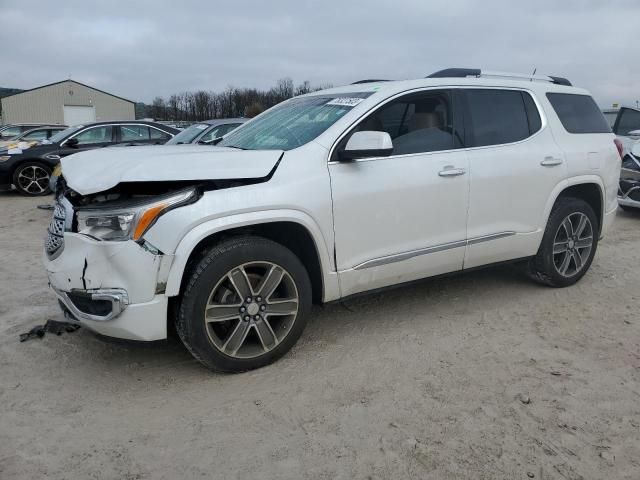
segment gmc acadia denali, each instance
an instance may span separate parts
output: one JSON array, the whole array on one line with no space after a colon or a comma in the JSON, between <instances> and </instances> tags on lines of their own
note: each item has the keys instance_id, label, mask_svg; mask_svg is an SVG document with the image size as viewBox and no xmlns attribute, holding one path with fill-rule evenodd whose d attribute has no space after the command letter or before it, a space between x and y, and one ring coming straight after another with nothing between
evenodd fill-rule
<instances>
[{"instance_id":1,"label":"gmc acadia denali","mask_svg":"<svg viewBox=\"0 0 640 480\"><path fill-rule=\"evenodd\" d=\"M62 158L62 174L56 184L56 205L46 241L43 258L50 284L67 316L103 335L145 341L164 339L172 323L186 346L199 361L217 371L242 371L266 365L285 354L302 334L312 302L329 302L370 290L503 261L522 261L533 280L556 288L575 284L589 269L599 242L616 215L621 146L590 95L563 78L486 72L474 69L447 69L424 79L401 81L367 81L297 97L277 105L225 136L216 146L153 146L142 149L98 149Z\"/></svg>"}]
</instances>

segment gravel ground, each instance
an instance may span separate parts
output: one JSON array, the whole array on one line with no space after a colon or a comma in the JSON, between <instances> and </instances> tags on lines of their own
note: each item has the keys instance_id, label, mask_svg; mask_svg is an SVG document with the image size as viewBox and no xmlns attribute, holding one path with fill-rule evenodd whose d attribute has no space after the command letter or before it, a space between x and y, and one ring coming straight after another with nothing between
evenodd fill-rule
<instances>
[{"instance_id":1,"label":"gravel ground","mask_svg":"<svg viewBox=\"0 0 640 480\"><path fill-rule=\"evenodd\" d=\"M176 340L150 345L107 343L85 330L19 344L17 336L49 318L62 320L40 261L42 239L51 212L36 209L37 204L51 202L51 197L32 199L2 193L0 205L0 479L82 479L271 478L312 479L423 478L444 479L639 479L640 471L640 216L620 211L612 232L602 243L590 272L578 285L558 291L529 283L514 267L501 267L440 279L315 309L307 330L292 352L271 367L240 375L215 375L196 363Z\"/></svg>"}]
</instances>

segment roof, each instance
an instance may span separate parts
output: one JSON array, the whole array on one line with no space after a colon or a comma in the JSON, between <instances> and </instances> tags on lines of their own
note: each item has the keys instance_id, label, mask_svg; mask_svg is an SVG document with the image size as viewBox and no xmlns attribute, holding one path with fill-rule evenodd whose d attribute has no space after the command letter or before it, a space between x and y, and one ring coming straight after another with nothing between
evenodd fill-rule
<instances>
[{"instance_id":1,"label":"roof","mask_svg":"<svg viewBox=\"0 0 640 480\"><path fill-rule=\"evenodd\" d=\"M135 104L136 102L110 93L96 88L77 81L72 79L64 80L36 87L16 93L3 97L3 99L12 97L37 90L49 87L67 82L72 82L85 87L119 99L130 103Z\"/></svg>"},{"instance_id":2,"label":"roof","mask_svg":"<svg viewBox=\"0 0 640 480\"><path fill-rule=\"evenodd\" d=\"M177 134L180 130L170 126L155 122L150 121L134 120L115 120L117 121L112 121L90 122L71 126L74 127L83 126L81 127L108 125L129 125L133 124L140 125L146 125L155 127L169 133Z\"/></svg>"},{"instance_id":3,"label":"roof","mask_svg":"<svg viewBox=\"0 0 640 480\"><path fill-rule=\"evenodd\" d=\"M60 124L56 124L37 122L33 122L31 123L15 123L0 125L1 129L2 128L13 126L20 126L20 127L24 126L26 127L31 126L35 127L48 126L65 126Z\"/></svg>"},{"instance_id":4,"label":"roof","mask_svg":"<svg viewBox=\"0 0 640 480\"><path fill-rule=\"evenodd\" d=\"M424 78L409 80L387 81L361 83L331 88L310 93L304 96L341 94L371 92L370 98L385 97L414 89L434 87L452 87L459 86L470 87L477 86L494 87L515 88L548 92L583 93L587 93L585 90L571 86L562 85L546 81L528 80L508 78L490 77L449 77L445 78Z\"/></svg>"}]
</instances>

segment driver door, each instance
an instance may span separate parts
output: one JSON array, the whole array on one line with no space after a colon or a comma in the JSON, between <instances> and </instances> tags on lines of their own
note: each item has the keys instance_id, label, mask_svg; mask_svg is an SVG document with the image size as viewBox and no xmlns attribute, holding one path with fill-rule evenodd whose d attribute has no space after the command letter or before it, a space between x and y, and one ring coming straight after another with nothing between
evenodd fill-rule
<instances>
[{"instance_id":1,"label":"driver door","mask_svg":"<svg viewBox=\"0 0 640 480\"><path fill-rule=\"evenodd\" d=\"M467 156L462 147L463 123L449 90L428 90L398 97L382 106L359 122L337 145L336 152L343 148L354 131L386 131L391 137L395 148L390 156L365 158L349 162L340 161L337 153L329 161L333 203L336 258L342 296L462 269L465 252L469 181Z\"/></svg>"},{"instance_id":2,"label":"driver door","mask_svg":"<svg viewBox=\"0 0 640 480\"><path fill-rule=\"evenodd\" d=\"M78 140L77 145L73 147L67 146L65 141L58 152L61 157L87 150L115 145L115 130L113 126L109 125L102 125L100 126L91 127L77 134L73 138Z\"/></svg>"}]
</instances>

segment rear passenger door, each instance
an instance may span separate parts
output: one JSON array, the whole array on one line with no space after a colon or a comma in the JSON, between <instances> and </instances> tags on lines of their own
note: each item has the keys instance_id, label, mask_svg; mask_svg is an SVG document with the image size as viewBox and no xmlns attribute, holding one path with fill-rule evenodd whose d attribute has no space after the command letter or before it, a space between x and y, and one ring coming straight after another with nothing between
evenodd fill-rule
<instances>
[{"instance_id":1,"label":"rear passenger door","mask_svg":"<svg viewBox=\"0 0 640 480\"><path fill-rule=\"evenodd\" d=\"M467 151L470 164L469 210L467 227L468 243L464 264L465 268L532 255L536 253L542 234L544 212L549 198L556 186L566 178L567 172L562 152L556 144L543 112L536 102L532 93L524 90L488 88L476 88L457 91L466 106L465 117Z\"/></svg>"}]
</instances>

